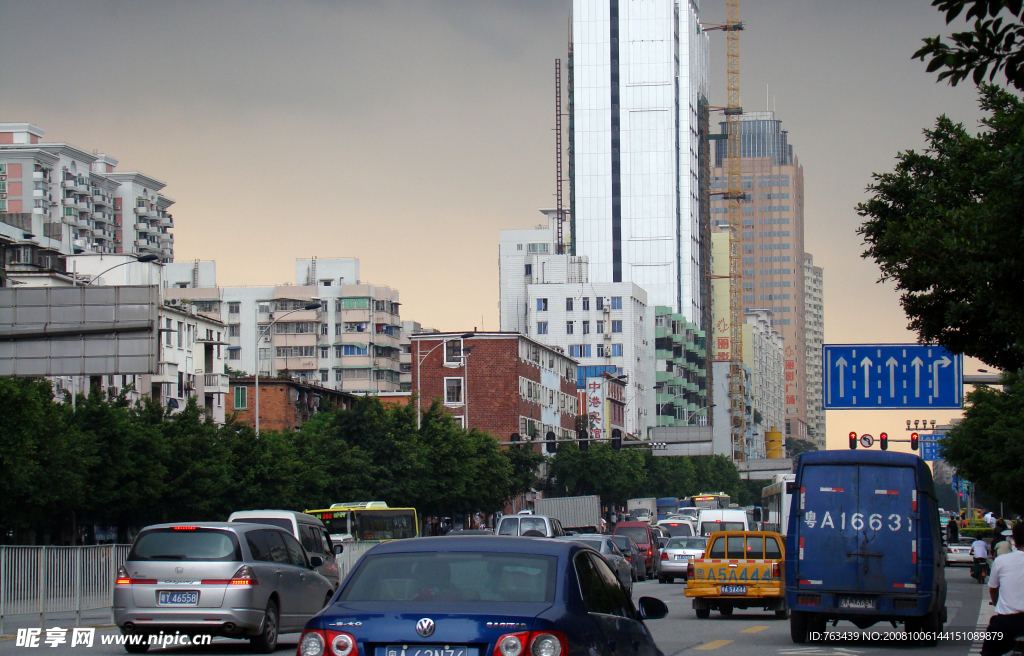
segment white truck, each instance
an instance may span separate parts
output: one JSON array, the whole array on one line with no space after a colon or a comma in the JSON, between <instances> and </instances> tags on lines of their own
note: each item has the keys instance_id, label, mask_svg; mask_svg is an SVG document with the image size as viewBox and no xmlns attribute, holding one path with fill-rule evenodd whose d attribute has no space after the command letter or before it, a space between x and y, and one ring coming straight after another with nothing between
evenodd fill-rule
<instances>
[{"instance_id":1,"label":"white truck","mask_svg":"<svg viewBox=\"0 0 1024 656\"><path fill-rule=\"evenodd\" d=\"M600 497L592 495L586 496L536 499L534 503L534 510L537 515L544 515L558 520L564 529L569 529L582 532L600 532L602 522Z\"/></svg>"},{"instance_id":2,"label":"white truck","mask_svg":"<svg viewBox=\"0 0 1024 656\"><path fill-rule=\"evenodd\" d=\"M627 500L627 509L629 513L635 515L638 520L649 522L653 524L657 523L657 504L655 498L637 498Z\"/></svg>"}]
</instances>

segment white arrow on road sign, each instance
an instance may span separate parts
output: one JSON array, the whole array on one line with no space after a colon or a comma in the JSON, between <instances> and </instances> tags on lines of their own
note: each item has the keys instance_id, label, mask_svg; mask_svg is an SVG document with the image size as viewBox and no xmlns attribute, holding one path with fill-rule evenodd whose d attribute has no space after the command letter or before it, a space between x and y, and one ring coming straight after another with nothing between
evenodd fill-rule
<instances>
[{"instance_id":1,"label":"white arrow on road sign","mask_svg":"<svg viewBox=\"0 0 1024 656\"><path fill-rule=\"evenodd\" d=\"M866 355L860 363L864 373L864 397L868 398L870 394L869 379L870 370L872 362Z\"/></svg>"},{"instance_id":2,"label":"white arrow on road sign","mask_svg":"<svg viewBox=\"0 0 1024 656\"><path fill-rule=\"evenodd\" d=\"M895 371L898 364L897 360L891 356L885 363L889 369L890 385L890 397L895 397Z\"/></svg>"},{"instance_id":3,"label":"white arrow on road sign","mask_svg":"<svg viewBox=\"0 0 1024 656\"><path fill-rule=\"evenodd\" d=\"M912 360L911 365L915 370L915 397L920 397L920 370L924 363L919 357L916 357Z\"/></svg>"},{"instance_id":4,"label":"white arrow on road sign","mask_svg":"<svg viewBox=\"0 0 1024 656\"><path fill-rule=\"evenodd\" d=\"M952 362L948 357L943 356L941 360L937 360L932 364L933 376L933 385L932 396L937 398L939 395L939 367L948 367Z\"/></svg>"},{"instance_id":5,"label":"white arrow on road sign","mask_svg":"<svg viewBox=\"0 0 1024 656\"><path fill-rule=\"evenodd\" d=\"M839 397L843 399L845 388L844 381L844 377L845 369L848 364L844 357L839 357L836 361L836 365L839 369Z\"/></svg>"}]
</instances>

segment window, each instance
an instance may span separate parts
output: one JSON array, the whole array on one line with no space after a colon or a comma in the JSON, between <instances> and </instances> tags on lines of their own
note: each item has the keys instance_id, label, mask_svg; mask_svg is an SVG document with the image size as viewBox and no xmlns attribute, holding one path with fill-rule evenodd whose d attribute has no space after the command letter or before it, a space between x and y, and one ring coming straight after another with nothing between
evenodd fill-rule
<instances>
[{"instance_id":1,"label":"window","mask_svg":"<svg viewBox=\"0 0 1024 656\"><path fill-rule=\"evenodd\" d=\"M572 321L567 321L566 324L566 334L569 335L574 334L574 322Z\"/></svg>"},{"instance_id":2,"label":"window","mask_svg":"<svg viewBox=\"0 0 1024 656\"><path fill-rule=\"evenodd\" d=\"M544 335L548 334L548 322L537 322L537 331L536 331L538 335Z\"/></svg>"},{"instance_id":3,"label":"window","mask_svg":"<svg viewBox=\"0 0 1024 656\"><path fill-rule=\"evenodd\" d=\"M585 311L589 311L590 308L589 297L583 297L582 300L582 310Z\"/></svg>"},{"instance_id":4,"label":"window","mask_svg":"<svg viewBox=\"0 0 1024 656\"><path fill-rule=\"evenodd\" d=\"M611 320L611 333L622 333L622 320Z\"/></svg>"},{"instance_id":5,"label":"window","mask_svg":"<svg viewBox=\"0 0 1024 656\"><path fill-rule=\"evenodd\" d=\"M588 321L583 321L582 324L582 328L583 334L589 334L590 332L590 322Z\"/></svg>"},{"instance_id":6,"label":"window","mask_svg":"<svg viewBox=\"0 0 1024 656\"><path fill-rule=\"evenodd\" d=\"M611 344L611 357L621 357L623 354L623 349L622 344Z\"/></svg>"},{"instance_id":7,"label":"window","mask_svg":"<svg viewBox=\"0 0 1024 656\"><path fill-rule=\"evenodd\" d=\"M549 244L545 243L529 243L527 249L527 253L534 253L545 254L549 252Z\"/></svg>"},{"instance_id":8,"label":"window","mask_svg":"<svg viewBox=\"0 0 1024 656\"><path fill-rule=\"evenodd\" d=\"M343 370L339 369L336 369L334 373L335 373L335 382L342 382L343 378Z\"/></svg>"},{"instance_id":9,"label":"window","mask_svg":"<svg viewBox=\"0 0 1024 656\"><path fill-rule=\"evenodd\" d=\"M344 355L349 356L363 356L367 355L367 347L363 346L353 345L345 345L342 347L336 347L343 350Z\"/></svg>"},{"instance_id":10,"label":"window","mask_svg":"<svg viewBox=\"0 0 1024 656\"><path fill-rule=\"evenodd\" d=\"M346 298L342 299L342 309L369 309L369 298Z\"/></svg>"},{"instance_id":11,"label":"window","mask_svg":"<svg viewBox=\"0 0 1024 656\"><path fill-rule=\"evenodd\" d=\"M258 311L261 313L270 313L270 302L259 302L258 305Z\"/></svg>"},{"instance_id":12,"label":"window","mask_svg":"<svg viewBox=\"0 0 1024 656\"><path fill-rule=\"evenodd\" d=\"M247 387L241 386L234 387L234 407L237 409L247 409Z\"/></svg>"},{"instance_id":13,"label":"window","mask_svg":"<svg viewBox=\"0 0 1024 656\"><path fill-rule=\"evenodd\" d=\"M611 309L622 309L622 297L611 297Z\"/></svg>"},{"instance_id":14,"label":"window","mask_svg":"<svg viewBox=\"0 0 1024 656\"><path fill-rule=\"evenodd\" d=\"M236 337L240 336L240 324L229 324L229 330L228 334L232 337Z\"/></svg>"},{"instance_id":15,"label":"window","mask_svg":"<svg viewBox=\"0 0 1024 656\"><path fill-rule=\"evenodd\" d=\"M569 312L573 311L573 298L569 297L570 298L566 298L566 311L570 311Z\"/></svg>"},{"instance_id":16,"label":"window","mask_svg":"<svg viewBox=\"0 0 1024 656\"><path fill-rule=\"evenodd\" d=\"M280 358L295 357L316 357L316 346L293 346L291 347L276 347L276 357Z\"/></svg>"},{"instance_id":17,"label":"window","mask_svg":"<svg viewBox=\"0 0 1024 656\"><path fill-rule=\"evenodd\" d=\"M444 379L445 393L445 405L459 405L463 403L463 378L451 378L447 377Z\"/></svg>"},{"instance_id":18,"label":"window","mask_svg":"<svg viewBox=\"0 0 1024 656\"><path fill-rule=\"evenodd\" d=\"M596 300L596 310L601 311L604 309L604 298L602 297L596 297L595 302Z\"/></svg>"},{"instance_id":19,"label":"window","mask_svg":"<svg viewBox=\"0 0 1024 656\"><path fill-rule=\"evenodd\" d=\"M604 333L604 329L605 321L603 320L598 320L595 322L596 326L596 332L599 333Z\"/></svg>"},{"instance_id":20,"label":"window","mask_svg":"<svg viewBox=\"0 0 1024 656\"><path fill-rule=\"evenodd\" d=\"M569 345L569 353L570 357L578 358L583 357L591 357L591 345L585 344L581 345Z\"/></svg>"},{"instance_id":21,"label":"window","mask_svg":"<svg viewBox=\"0 0 1024 656\"><path fill-rule=\"evenodd\" d=\"M585 606L588 612L606 615L612 615L612 603L607 590L603 584L601 575L596 568L593 561L589 558L586 551L578 552L574 560L576 573Z\"/></svg>"},{"instance_id":22,"label":"window","mask_svg":"<svg viewBox=\"0 0 1024 656\"><path fill-rule=\"evenodd\" d=\"M321 347L320 350L320 357L323 358L328 358L330 355L330 351L329 347Z\"/></svg>"},{"instance_id":23,"label":"window","mask_svg":"<svg viewBox=\"0 0 1024 656\"><path fill-rule=\"evenodd\" d=\"M229 314L239 314L240 310L240 302L229 302L228 305Z\"/></svg>"},{"instance_id":24,"label":"window","mask_svg":"<svg viewBox=\"0 0 1024 656\"><path fill-rule=\"evenodd\" d=\"M524 273L527 277L532 275L532 264L526 264Z\"/></svg>"},{"instance_id":25,"label":"window","mask_svg":"<svg viewBox=\"0 0 1024 656\"><path fill-rule=\"evenodd\" d=\"M184 322L177 322L177 345L178 349L183 347L183 342Z\"/></svg>"},{"instance_id":26,"label":"window","mask_svg":"<svg viewBox=\"0 0 1024 656\"><path fill-rule=\"evenodd\" d=\"M444 356L445 354L444 364L455 364L457 365L462 363L463 344L461 339L451 339L445 341Z\"/></svg>"},{"instance_id":27,"label":"window","mask_svg":"<svg viewBox=\"0 0 1024 656\"><path fill-rule=\"evenodd\" d=\"M344 322L344 328L346 333L350 333L354 332L361 333L367 331L367 322Z\"/></svg>"},{"instance_id":28,"label":"window","mask_svg":"<svg viewBox=\"0 0 1024 656\"><path fill-rule=\"evenodd\" d=\"M265 360L270 358L270 348L259 348L259 360Z\"/></svg>"},{"instance_id":29,"label":"window","mask_svg":"<svg viewBox=\"0 0 1024 656\"><path fill-rule=\"evenodd\" d=\"M228 349L228 359L236 361L240 360L240 356L241 348Z\"/></svg>"},{"instance_id":30,"label":"window","mask_svg":"<svg viewBox=\"0 0 1024 656\"><path fill-rule=\"evenodd\" d=\"M321 326L320 334L323 335L328 335L328 329L329 327L327 323L322 323Z\"/></svg>"},{"instance_id":31,"label":"window","mask_svg":"<svg viewBox=\"0 0 1024 656\"><path fill-rule=\"evenodd\" d=\"M548 311L548 299L544 298L537 298L537 311Z\"/></svg>"}]
</instances>

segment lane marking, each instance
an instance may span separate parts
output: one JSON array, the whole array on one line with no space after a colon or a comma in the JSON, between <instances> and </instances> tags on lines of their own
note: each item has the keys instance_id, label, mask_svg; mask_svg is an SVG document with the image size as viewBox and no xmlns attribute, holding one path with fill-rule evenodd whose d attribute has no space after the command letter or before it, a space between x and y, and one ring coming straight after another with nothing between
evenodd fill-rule
<instances>
[{"instance_id":1,"label":"lane marking","mask_svg":"<svg viewBox=\"0 0 1024 656\"><path fill-rule=\"evenodd\" d=\"M742 630L741 633L756 633L764 630L770 628L766 624L761 626L755 626Z\"/></svg>"},{"instance_id":2,"label":"lane marking","mask_svg":"<svg viewBox=\"0 0 1024 656\"><path fill-rule=\"evenodd\" d=\"M695 648L695 650L713 650L735 642L732 640L716 640L711 642L704 644Z\"/></svg>"}]
</instances>

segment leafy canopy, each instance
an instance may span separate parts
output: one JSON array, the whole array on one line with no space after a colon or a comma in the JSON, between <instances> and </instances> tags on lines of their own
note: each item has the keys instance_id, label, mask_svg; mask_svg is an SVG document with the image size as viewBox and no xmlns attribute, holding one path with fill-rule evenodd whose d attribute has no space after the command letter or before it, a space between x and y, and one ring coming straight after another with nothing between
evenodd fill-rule
<instances>
[{"instance_id":1,"label":"leafy canopy","mask_svg":"<svg viewBox=\"0 0 1024 656\"><path fill-rule=\"evenodd\" d=\"M894 173L875 174L870 199L856 208L865 221L858 230L868 247L863 256L873 258L881 269L881 281L895 281L910 328L918 333L921 343L937 343L956 353L964 353L1005 371L1024 367L1024 145L1024 106L1015 96L997 87L985 84L980 91L980 106L989 116L981 122L986 129L975 135L941 115L934 129L924 131L928 144L924 152L900 152Z\"/></svg>"}]
</instances>

